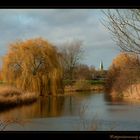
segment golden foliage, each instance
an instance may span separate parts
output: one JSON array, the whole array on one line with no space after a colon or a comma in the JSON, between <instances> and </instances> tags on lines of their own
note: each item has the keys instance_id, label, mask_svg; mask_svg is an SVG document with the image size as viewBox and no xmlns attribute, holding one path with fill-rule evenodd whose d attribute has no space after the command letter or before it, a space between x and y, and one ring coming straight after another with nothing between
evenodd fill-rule
<instances>
[{"instance_id":1,"label":"golden foliage","mask_svg":"<svg viewBox=\"0 0 140 140\"><path fill-rule=\"evenodd\" d=\"M129 67L129 65L131 65L135 63L137 58L137 55L135 55L132 53L128 53L122 52L124 53L121 53L114 59L113 60L111 67L113 66L117 68L121 69L127 66Z\"/></svg>"},{"instance_id":2,"label":"golden foliage","mask_svg":"<svg viewBox=\"0 0 140 140\"><path fill-rule=\"evenodd\" d=\"M41 95L46 94L57 94L62 88L62 80L61 82L62 76L62 69L60 65L58 57L60 57L59 56L54 46L47 41L46 41L41 38L36 38L38 39L32 39L25 41L18 41L12 44L10 44L10 47L8 52L3 59L3 61L2 74L4 79L8 84L16 86L17 88L21 88L23 90L31 92L35 92Z\"/></svg>"},{"instance_id":3,"label":"golden foliage","mask_svg":"<svg viewBox=\"0 0 140 140\"><path fill-rule=\"evenodd\" d=\"M106 86L106 90L111 93L115 92L113 93L119 94L119 96L123 96L123 94L122 94L125 89L134 84L140 82L140 78L139 77L140 73L139 71L140 67L140 63L139 58L137 55L130 53L120 53L113 61L111 66L110 67L107 75Z\"/></svg>"},{"instance_id":4,"label":"golden foliage","mask_svg":"<svg viewBox=\"0 0 140 140\"><path fill-rule=\"evenodd\" d=\"M4 80L2 78L2 73L0 69L0 81Z\"/></svg>"}]
</instances>

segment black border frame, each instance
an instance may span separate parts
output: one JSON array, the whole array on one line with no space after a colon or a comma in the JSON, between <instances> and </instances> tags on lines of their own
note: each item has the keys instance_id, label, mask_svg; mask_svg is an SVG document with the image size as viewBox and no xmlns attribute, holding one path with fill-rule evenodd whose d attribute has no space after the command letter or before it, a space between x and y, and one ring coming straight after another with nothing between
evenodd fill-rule
<instances>
[{"instance_id":1,"label":"black border frame","mask_svg":"<svg viewBox=\"0 0 140 140\"><path fill-rule=\"evenodd\" d=\"M9 2L5 1L1 1L0 8L1 9L48 9L62 9L72 8L77 9L82 8L87 9L96 8L100 9L105 8L131 8L140 8L140 0L93 0L81 0L77 1L71 0L55 0L57 1L52 0L40 1L42 0L37 1L37 0L32 1L22 0L24 1L18 0L9 0ZM7 138L22 139L20 138L27 139L25 138L32 139L50 139L48 138L55 139L63 139L61 138L69 139L73 138L78 139L84 139L88 140L92 139L102 139L100 140L108 139L117 140L117 137L114 136L137 136L138 140L140 139L140 131L98 131L94 132L90 131L6 131L2 132L1 130L0 134L0 138L3 139Z\"/></svg>"}]
</instances>

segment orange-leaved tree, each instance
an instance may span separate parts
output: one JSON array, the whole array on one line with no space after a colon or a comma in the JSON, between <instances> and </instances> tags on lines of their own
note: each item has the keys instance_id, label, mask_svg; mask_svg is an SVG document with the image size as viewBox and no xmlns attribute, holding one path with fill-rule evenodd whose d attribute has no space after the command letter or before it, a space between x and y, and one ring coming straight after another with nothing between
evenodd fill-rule
<instances>
[{"instance_id":1,"label":"orange-leaved tree","mask_svg":"<svg viewBox=\"0 0 140 140\"><path fill-rule=\"evenodd\" d=\"M35 92L39 94L39 95L50 94L54 94L52 95L59 93L63 91L62 78L62 69L59 60L59 55L55 47L47 41L41 38L35 38L37 39L32 39L24 41L18 41L10 45L9 51L7 53L3 58L2 73L4 80L5 81L9 84L26 91Z\"/></svg>"},{"instance_id":2,"label":"orange-leaved tree","mask_svg":"<svg viewBox=\"0 0 140 140\"><path fill-rule=\"evenodd\" d=\"M0 81L4 80L2 78L2 72L0 68Z\"/></svg>"},{"instance_id":3,"label":"orange-leaved tree","mask_svg":"<svg viewBox=\"0 0 140 140\"><path fill-rule=\"evenodd\" d=\"M112 90L120 93L122 92L128 87L134 84L139 82L140 80L139 75L140 77L140 73L139 71L140 67L140 63L139 56L134 54L135 53L120 53L113 61L110 67L107 75L106 86L107 91L112 92Z\"/></svg>"}]
</instances>

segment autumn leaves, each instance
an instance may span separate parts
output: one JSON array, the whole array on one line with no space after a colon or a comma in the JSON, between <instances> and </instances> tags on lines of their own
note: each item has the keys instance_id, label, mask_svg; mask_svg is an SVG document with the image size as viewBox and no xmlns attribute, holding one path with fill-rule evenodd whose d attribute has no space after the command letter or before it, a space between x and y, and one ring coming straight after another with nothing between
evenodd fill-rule
<instances>
[{"instance_id":1,"label":"autumn leaves","mask_svg":"<svg viewBox=\"0 0 140 140\"><path fill-rule=\"evenodd\" d=\"M6 84L12 85L22 90L28 91L31 92L35 92L39 95L45 95L52 94L54 95L63 90L59 90L63 88L61 83L62 75L62 69L59 60L59 56L57 51L55 47L47 41L42 39L43 38L38 38L36 39L32 39L25 41L19 41L12 44L10 44L10 47L8 52L3 59L2 74L3 79L8 83Z\"/></svg>"}]
</instances>

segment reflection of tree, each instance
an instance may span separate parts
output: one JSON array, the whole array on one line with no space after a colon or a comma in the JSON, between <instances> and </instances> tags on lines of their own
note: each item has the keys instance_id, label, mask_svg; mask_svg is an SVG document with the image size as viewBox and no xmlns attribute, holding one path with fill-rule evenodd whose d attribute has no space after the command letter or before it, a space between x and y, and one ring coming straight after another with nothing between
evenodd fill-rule
<instances>
[{"instance_id":1,"label":"reflection of tree","mask_svg":"<svg viewBox=\"0 0 140 140\"><path fill-rule=\"evenodd\" d=\"M56 97L58 96L54 97L51 97L51 96L47 98L47 103L46 101L42 102L43 104L42 103L43 107L42 105L43 109L43 112L41 113L45 113L41 115L46 116L54 116L52 117L61 115L64 104L64 97L62 96ZM46 109L47 107L47 111Z\"/></svg>"},{"instance_id":2,"label":"reflection of tree","mask_svg":"<svg viewBox=\"0 0 140 140\"><path fill-rule=\"evenodd\" d=\"M54 97L40 98L37 102L32 104L33 105L26 105L14 108L13 109L4 111L0 113L0 120L6 120L20 118L22 119L35 118L45 117L54 116L52 117L61 115L63 109L64 101L64 97L62 96L58 97Z\"/></svg>"},{"instance_id":3,"label":"reflection of tree","mask_svg":"<svg viewBox=\"0 0 140 140\"><path fill-rule=\"evenodd\" d=\"M119 100L119 102L123 100L124 99L120 98L114 97L107 93L105 93L104 96L105 101L110 102L118 102Z\"/></svg>"},{"instance_id":4,"label":"reflection of tree","mask_svg":"<svg viewBox=\"0 0 140 140\"><path fill-rule=\"evenodd\" d=\"M82 106L87 103L87 101L91 98L92 94L90 95L89 93L85 94L87 93L85 92L81 93L72 93L72 95L66 96L65 99L64 111L63 114L67 115L68 117L68 115L72 116L72 115L76 116L74 115L79 115L79 110L80 112L81 106Z\"/></svg>"},{"instance_id":5,"label":"reflection of tree","mask_svg":"<svg viewBox=\"0 0 140 140\"><path fill-rule=\"evenodd\" d=\"M79 115L79 111L80 111L82 105L84 105L87 101L91 99L91 96L93 96L93 94L79 93L81 94L75 93L73 95L67 96L59 96L53 97L55 96L42 97L34 103L30 105L25 105L14 108L13 109L4 111L5 112L0 112L0 120L6 120L19 118L20 119L28 119L48 117L53 117L65 115L65 116L72 115Z\"/></svg>"},{"instance_id":6,"label":"reflection of tree","mask_svg":"<svg viewBox=\"0 0 140 140\"><path fill-rule=\"evenodd\" d=\"M68 96L70 97L70 103L69 101L70 105L69 103L70 110L70 113L72 113L73 107L72 100L72 96Z\"/></svg>"}]
</instances>

